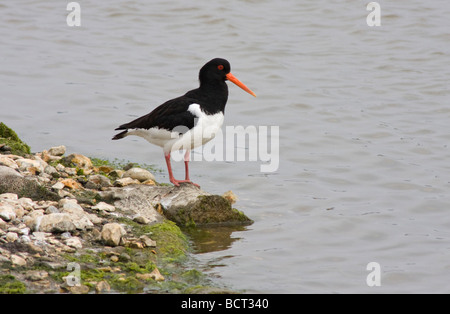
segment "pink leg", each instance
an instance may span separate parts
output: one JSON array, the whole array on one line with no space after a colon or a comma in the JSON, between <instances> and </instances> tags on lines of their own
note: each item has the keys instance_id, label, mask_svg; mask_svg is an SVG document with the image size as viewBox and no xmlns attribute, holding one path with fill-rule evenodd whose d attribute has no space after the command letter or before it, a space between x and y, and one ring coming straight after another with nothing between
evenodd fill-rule
<instances>
[{"instance_id":1,"label":"pink leg","mask_svg":"<svg viewBox=\"0 0 450 314\"><path fill-rule=\"evenodd\" d=\"M179 186L179 183L191 183L196 186L198 187L200 186L190 181L189 176L188 161L189 163L189 151L187 151L185 155L185 163L186 179L184 180L177 180L174 178L171 166L170 157L170 153L166 154L168 155L165 154L165 158L169 174L169 178L170 182L174 184L175 186Z\"/></svg>"}]
</instances>

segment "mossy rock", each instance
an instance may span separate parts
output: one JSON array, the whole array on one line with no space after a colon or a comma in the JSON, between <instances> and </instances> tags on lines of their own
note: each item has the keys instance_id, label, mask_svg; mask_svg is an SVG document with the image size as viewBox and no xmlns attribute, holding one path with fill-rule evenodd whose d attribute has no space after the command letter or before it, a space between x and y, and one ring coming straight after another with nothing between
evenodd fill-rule
<instances>
[{"instance_id":1,"label":"mossy rock","mask_svg":"<svg viewBox=\"0 0 450 314\"><path fill-rule=\"evenodd\" d=\"M25 156L31 153L30 148L27 144L24 143L12 129L8 127L2 122L0 122L0 144L3 144L7 146L11 149L11 153L17 155L21 156Z\"/></svg>"},{"instance_id":2,"label":"mossy rock","mask_svg":"<svg viewBox=\"0 0 450 314\"><path fill-rule=\"evenodd\" d=\"M26 288L25 284L20 281L17 280L14 276L10 275L0 275L0 294L22 294L26 293Z\"/></svg>"},{"instance_id":3,"label":"mossy rock","mask_svg":"<svg viewBox=\"0 0 450 314\"><path fill-rule=\"evenodd\" d=\"M14 170L10 168L4 166L0 166L0 194L5 193L13 193L17 194L19 198L23 197L27 197L33 199L34 201L45 200L59 200L60 198L56 193L52 192L45 187L33 180L23 176Z\"/></svg>"},{"instance_id":4,"label":"mossy rock","mask_svg":"<svg viewBox=\"0 0 450 314\"><path fill-rule=\"evenodd\" d=\"M185 227L190 227L200 225L248 225L254 222L240 211L232 207L231 203L223 197L218 195L199 195L196 201L189 202L188 204L181 206L172 206L168 209L164 211L165 216L179 225Z\"/></svg>"}]
</instances>

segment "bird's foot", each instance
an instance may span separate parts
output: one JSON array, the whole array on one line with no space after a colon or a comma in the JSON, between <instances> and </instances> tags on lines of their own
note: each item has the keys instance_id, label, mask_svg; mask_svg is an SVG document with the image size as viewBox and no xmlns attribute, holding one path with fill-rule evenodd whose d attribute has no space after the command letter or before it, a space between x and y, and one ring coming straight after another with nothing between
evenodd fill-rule
<instances>
[{"instance_id":1,"label":"bird's foot","mask_svg":"<svg viewBox=\"0 0 450 314\"><path fill-rule=\"evenodd\" d=\"M192 184L197 187L199 188L201 187L197 184L192 182L193 181L187 180L181 180L171 179L170 182L174 184L176 186L180 186L180 183L188 183Z\"/></svg>"}]
</instances>

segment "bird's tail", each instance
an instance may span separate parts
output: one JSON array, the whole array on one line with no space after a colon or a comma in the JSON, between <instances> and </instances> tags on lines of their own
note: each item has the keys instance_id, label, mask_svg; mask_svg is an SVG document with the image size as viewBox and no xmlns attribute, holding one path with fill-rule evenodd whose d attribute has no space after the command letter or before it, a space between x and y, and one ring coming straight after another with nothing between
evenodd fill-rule
<instances>
[{"instance_id":1,"label":"bird's tail","mask_svg":"<svg viewBox=\"0 0 450 314\"><path fill-rule=\"evenodd\" d=\"M126 130L122 132L115 135L112 139L112 140L116 140L121 139L127 136L128 130Z\"/></svg>"}]
</instances>

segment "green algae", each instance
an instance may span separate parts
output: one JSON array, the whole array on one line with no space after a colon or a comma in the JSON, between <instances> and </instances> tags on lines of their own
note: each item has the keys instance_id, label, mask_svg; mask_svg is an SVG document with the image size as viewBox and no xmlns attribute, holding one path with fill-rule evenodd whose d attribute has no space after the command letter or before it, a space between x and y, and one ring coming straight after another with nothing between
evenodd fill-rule
<instances>
[{"instance_id":1,"label":"green algae","mask_svg":"<svg viewBox=\"0 0 450 314\"><path fill-rule=\"evenodd\" d=\"M11 153L17 155L21 156L25 156L29 154L31 154L30 147L20 139L15 131L8 127L2 122L0 122L0 144L4 144L10 147L11 149Z\"/></svg>"},{"instance_id":2,"label":"green algae","mask_svg":"<svg viewBox=\"0 0 450 314\"><path fill-rule=\"evenodd\" d=\"M26 288L25 284L15 278L14 276L10 275L0 275L0 294L22 294L26 293Z\"/></svg>"}]
</instances>

